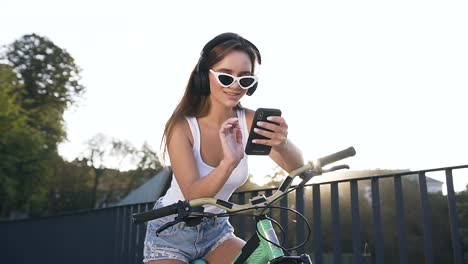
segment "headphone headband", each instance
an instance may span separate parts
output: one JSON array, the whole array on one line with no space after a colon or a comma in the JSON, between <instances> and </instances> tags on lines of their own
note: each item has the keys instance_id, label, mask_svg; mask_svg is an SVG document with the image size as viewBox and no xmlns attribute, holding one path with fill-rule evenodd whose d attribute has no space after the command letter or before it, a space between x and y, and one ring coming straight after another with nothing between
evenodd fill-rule
<instances>
[{"instance_id":1,"label":"headphone headband","mask_svg":"<svg viewBox=\"0 0 468 264\"><path fill-rule=\"evenodd\" d=\"M224 33L217 36L207 43L203 48L200 54L201 57L203 57L216 46L222 43L232 39L239 39L241 38L238 34L227 32L229 33Z\"/></svg>"},{"instance_id":2,"label":"headphone headband","mask_svg":"<svg viewBox=\"0 0 468 264\"><path fill-rule=\"evenodd\" d=\"M205 57L207 53L208 53L216 46L220 44L230 40L235 39L239 40L240 42L244 44L244 43L251 47L254 51L257 57L258 63L261 64L261 57L260 53L258 49L253 43L239 35L239 34L228 32L227 33L223 33L217 36L207 43L203 48L200 54L201 58Z\"/></svg>"}]
</instances>

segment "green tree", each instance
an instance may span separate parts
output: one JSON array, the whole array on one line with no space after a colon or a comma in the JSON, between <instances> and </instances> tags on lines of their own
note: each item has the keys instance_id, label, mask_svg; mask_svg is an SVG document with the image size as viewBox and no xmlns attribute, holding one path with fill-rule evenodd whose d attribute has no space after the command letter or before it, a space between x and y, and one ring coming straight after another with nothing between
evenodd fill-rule
<instances>
[{"instance_id":1,"label":"green tree","mask_svg":"<svg viewBox=\"0 0 468 264\"><path fill-rule=\"evenodd\" d=\"M13 174L15 170L15 161L19 158L14 154L19 154L18 149L14 147L19 144L21 140L21 132L25 126L25 118L18 103L18 94L22 91L19 88L18 81L11 67L0 63L0 186L1 212L1 216L4 216L17 195L16 191L17 181Z\"/></svg>"},{"instance_id":2,"label":"green tree","mask_svg":"<svg viewBox=\"0 0 468 264\"><path fill-rule=\"evenodd\" d=\"M31 33L22 37L4 48L0 55L0 61L5 62L8 66L2 66L0 94L2 103L1 112L1 143L2 166L0 179L2 196L7 196L9 199L2 199L2 217L7 216L11 210L22 211L32 215L41 214L46 209L49 183L55 175L53 171L54 165L60 159L57 152L57 146L65 137L63 114L66 109L75 103L76 98L84 93L84 88L79 82L79 69L75 64L73 58L65 51L46 38Z\"/></svg>"},{"instance_id":3,"label":"green tree","mask_svg":"<svg viewBox=\"0 0 468 264\"><path fill-rule=\"evenodd\" d=\"M76 102L76 101L85 91L84 87L80 82L80 68L76 65L72 56L65 50L57 46L47 38L39 36L35 34L26 35L15 41L11 45L7 46L3 56L19 75L24 88L24 96L20 100L22 108L28 112L28 122L30 126L41 132L46 140L45 148L55 151L58 144L64 139L66 135L63 124L63 114L65 110Z\"/></svg>"},{"instance_id":4,"label":"green tree","mask_svg":"<svg viewBox=\"0 0 468 264\"><path fill-rule=\"evenodd\" d=\"M30 205L28 195L32 196L38 194L33 191L33 186L41 180L37 177L38 173L44 169L43 162L38 162L44 141L41 132L29 126L27 113L21 106L20 101L23 95L23 88L16 76L12 67L7 65L0 65L0 189L1 209L1 217L7 217L11 210L20 211L27 209ZM37 166L32 166L35 162Z\"/></svg>"}]
</instances>

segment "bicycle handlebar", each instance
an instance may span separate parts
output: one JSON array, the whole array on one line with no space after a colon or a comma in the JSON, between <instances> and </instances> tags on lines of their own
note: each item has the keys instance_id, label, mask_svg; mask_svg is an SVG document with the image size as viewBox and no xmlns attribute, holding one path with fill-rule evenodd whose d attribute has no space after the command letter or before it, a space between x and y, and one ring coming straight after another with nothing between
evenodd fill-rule
<instances>
[{"instance_id":1,"label":"bicycle handlebar","mask_svg":"<svg viewBox=\"0 0 468 264\"><path fill-rule=\"evenodd\" d=\"M354 156L356 153L354 147L350 147L348 148L343 150L327 156L323 157L319 159L318 160L319 163L318 166L322 167L340 160L344 159L348 157Z\"/></svg>"},{"instance_id":2,"label":"bicycle handlebar","mask_svg":"<svg viewBox=\"0 0 468 264\"><path fill-rule=\"evenodd\" d=\"M296 176L300 176L304 181L299 185L304 185L306 181L310 180L314 176L320 175L323 172L322 167L335 162L355 155L357 151L352 147L351 147L327 156L320 158L314 162L310 162L290 172L288 176L283 181L279 188L271 196L267 197L263 195L251 198L248 203L241 205L214 198L200 198L184 202L180 201L174 204L151 210L146 212L133 214L133 222L137 224L177 213L181 210L189 211L191 207L194 207L206 205L212 205L225 210L228 212L249 211L255 211L272 203L282 196L289 188L293 180ZM343 168L343 166L338 166L335 168ZM303 175L306 171L307 175Z\"/></svg>"},{"instance_id":3,"label":"bicycle handlebar","mask_svg":"<svg viewBox=\"0 0 468 264\"><path fill-rule=\"evenodd\" d=\"M174 214L178 213L177 212L177 203L173 204L156 209L141 213L135 214L132 215L133 223L137 224L149 221L155 219Z\"/></svg>"}]
</instances>

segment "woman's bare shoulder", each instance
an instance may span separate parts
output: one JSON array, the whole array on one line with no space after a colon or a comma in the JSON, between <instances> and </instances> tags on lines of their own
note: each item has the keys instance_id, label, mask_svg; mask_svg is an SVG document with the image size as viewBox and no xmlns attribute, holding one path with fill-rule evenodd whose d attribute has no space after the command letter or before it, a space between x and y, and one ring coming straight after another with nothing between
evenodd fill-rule
<instances>
[{"instance_id":1,"label":"woman's bare shoulder","mask_svg":"<svg viewBox=\"0 0 468 264\"><path fill-rule=\"evenodd\" d=\"M183 118L176 121L175 121L174 125L172 129L171 138L175 139L178 142L184 141L188 140L192 145L193 143L193 139L189 124L185 118Z\"/></svg>"}]
</instances>

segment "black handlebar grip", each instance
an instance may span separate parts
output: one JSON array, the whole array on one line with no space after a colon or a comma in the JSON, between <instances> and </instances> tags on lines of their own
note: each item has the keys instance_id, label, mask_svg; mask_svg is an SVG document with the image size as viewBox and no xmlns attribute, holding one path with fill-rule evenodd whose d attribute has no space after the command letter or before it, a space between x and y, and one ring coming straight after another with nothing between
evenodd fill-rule
<instances>
[{"instance_id":1,"label":"black handlebar grip","mask_svg":"<svg viewBox=\"0 0 468 264\"><path fill-rule=\"evenodd\" d=\"M136 213L132 215L132 219L133 223L138 224L166 216L174 214L176 214L178 209L176 204L178 203L166 206L156 209L141 213Z\"/></svg>"},{"instance_id":2,"label":"black handlebar grip","mask_svg":"<svg viewBox=\"0 0 468 264\"><path fill-rule=\"evenodd\" d=\"M350 147L346 149L327 156L323 157L317 160L320 162L320 166L322 166L322 167L337 161L353 156L356 154L354 147Z\"/></svg>"}]
</instances>

